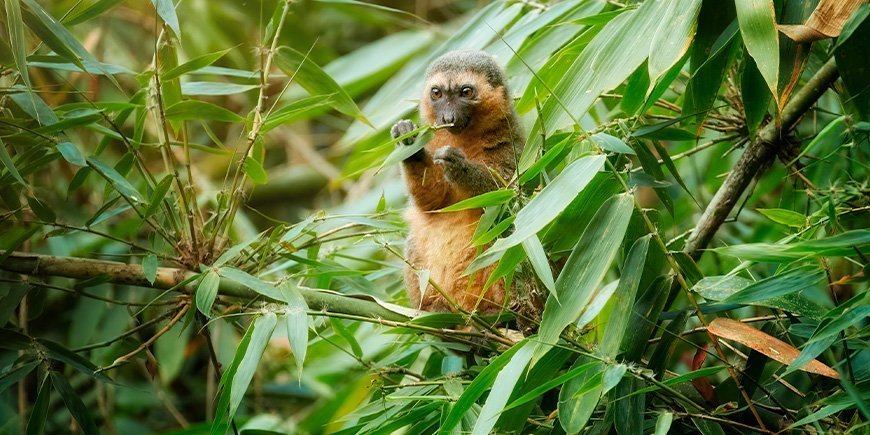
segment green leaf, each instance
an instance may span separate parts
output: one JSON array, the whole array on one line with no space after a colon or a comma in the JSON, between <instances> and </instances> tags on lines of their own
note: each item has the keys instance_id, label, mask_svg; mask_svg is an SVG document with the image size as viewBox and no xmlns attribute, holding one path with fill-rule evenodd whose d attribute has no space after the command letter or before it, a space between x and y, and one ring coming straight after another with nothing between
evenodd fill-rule
<instances>
[{"instance_id":1,"label":"green leaf","mask_svg":"<svg viewBox=\"0 0 870 435\"><path fill-rule=\"evenodd\" d=\"M814 266L808 266L788 270L778 275L772 276L756 282L722 300L723 303L749 303L817 288L820 282L826 278L825 272Z\"/></svg>"},{"instance_id":2,"label":"green leaf","mask_svg":"<svg viewBox=\"0 0 870 435\"><path fill-rule=\"evenodd\" d=\"M367 124L371 125L367 119L363 116L359 108L346 91L331 77L305 54L288 47L280 47L277 52L274 59L276 64L285 74L304 88L313 95L331 95L330 104L338 111L355 118Z\"/></svg>"},{"instance_id":3,"label":"green leaf","mask_svg":"<svg viewBox=\"0 0 870 435\"><path fill-rule=\"evenodd\" d=\"M13 177L23 186L27 186L28 185L22 177L15 166L13 161L10 155L7 150L4 142L0 138L0 160Z\"/></svg>"},{"instance_id":4,"label":"green leaf","mask_svg":"<svg viewBox=\"0 0 870 435\"><path fill-rule=\"evenodd\" d=\"M79 150L78 150L77 146L70 142L61 142L56 145L57 150L58 150L66 161L74 165L79 166L86 166L87 164L86 160Z\"/></svg>"},{"instance_id":5,"label":"green leaf","mask_svg":"<svg viewBox=\"0 0 870 435\"><path fill-rule=\"evenodd\" d=\"M659 414L656 420L655 429L654 435L667 435L670 429L671 425L673 421L673 412L663 412Z\"/></svg>"},{"instance_id":6,"label":"green leaf","mask_svg":"<svg viewBox=\"0 0 870 435\"><path fill-rule=\"evenodd\" d=\"M658 49L651 43L659 32L669 32L674 21L690 24L692 20L681 19L687 11L697 11L700 0L681 0L665 2L644 2L635 10L626 11L611 19L578 56L570 58L571 66L556 78L559 83L548 83L553 92L542 107L542 115L545 121L543 131L551 132L574 123L582 117L603 92L617 87L648 58L651 51ZM687 49L689 40L679 41L675 39L674 47L657 65L669 64L673 54ZM529 143L536 144L540 139L540 127L535 127L529 137Z\"/></svg>"},{"instance_id":7,"label":"green leaf","mask_svg":"<svg viewBox=\"0 0 870 435\"><path fill-rule=\"evenodd\" d=\"M10 386L18 382L29 374L39 365L39 361L33 361L31 362L11 367L0 374L0 392L4 391ZM4 348L8 349L11 347L7 344Z\"/></svg>"},{"instance_id":8,"label":"green leaf","mask_svg":"<svg viewBox=\"0 0 870 435\"><path fill-rule=\"evenodd\" d=\"M740 290L752 285L753 281L734 275L708 276L697 282L692 289L709 301L721 301ZM751 305L781 309L792 313L817 319L825 315L826 310L800 293L794 293L772 298L755 301Z\"/></svg>"},{"instance_id":9,"label":"green leaf","mask_svg":"<svg viewBox=\"0 0 870 435\"><path fill-rule=\"evenodd\" d=\"M250 245L260 239L264 233L260 233L243 242L234 245L218 257L212 264L213 267L220 267L235 259ZM282 241L288 241L292 239L285 235ZM292 235L295 231L290 230L287 234ZM306 225L301 225L300 232L304 227Z\"/></svg>"},{"instance_id":10,"label":"green leaf","mask_svg":"<svg viewBox=\"0 0 870 435\"><path fill-rule=\"evenodd\" d=\"M63 375L55 371L50 372L52 384L63 400L70 413L75 419L83 433L87 435L94 434L98 434L99 430L94 421L88 409Z\"/></svg>"},{"instance_id":11,"label":"green leaf","mask_svg":"<svg viewBox=\"0 0 870 435\"><path fill-rule=\"evenodd\" d=\"M447 207L438 210L438 212L453 212L462 210L475 209L496 205L504 204L512 199L516 196L516 191L511 189L501 189L484 193L480 195L460 201Z\"/></svg>"},{"instance_id":12,"label":"green leaf","mask_svg":"<svg viewBox=\"0 0 870 435\"><path fill-rule=\"evenodd\" d=\"M171 69L162 74L160 78L165 81L176 79L187 73L201 69L214 63L233 49L231 48L215 52L202 55Z\"/></svg>"},{"instance_id":13,"label":"green leaf","mask_svg":"<svg viewBox=\"0 0 870 435\"><path fill-rule=\"evenodd\" d=\"M24 30L24 24L22 16L21 6L19 1L8 0L3 3L5 3L6 19L4 24L7 27L9 42L15 62L16 69L27 89L29 94L32 90L32 85L29 76L27 61L27 42Z\"/></svg>"},{"instance_id":14,"label":"green leaf","mask_svg":"<svg viewBox=\"0 0 870 435\"><path fill-rule=\"evenodd\" d=\"M35 197L27 196L27 202L30 208L38 218L44 221L49 222L54 222L56 219L56 215L52 209L43 202Z\"/></svg>"},{"instance_id":15,"label":"green leaf","mask_svg":"<svg viewBox=\"0 0 870 435\"><path fill-rule=\"evenodd\" d=\"M144 196L140 194L132 184L114 168L105 164L95 157L88 157L86 160L89 166L103 176L116 191L133 202L138 203L145 203Z\"/></svg>"},{"instance_id":16,"label":"green leaf","mask_svg":"<svg viewBox=\"0 0 870 435\"><path fill-rule=\"evenodd\" d=\"M275 111L268 113L261 129L261 135L281 125L286 124L305 117L322 108L331 104L332 95L319 95L304 98L293 102Z\"/></svg>"},{"instance_id":17,"label":"green leaf","mask_svg":"<svg viewBox=\"0 0 870 435\"><path fill-rule=\"evenodd\" d=\"M149 283L153 284L157 276L158 262L156 255L152 254L147 254L142 261L143 272L145 276Z\"/></svg>"},{"instance_id":18,"label":"green leaf","mask_svg":"<svg viewBox=\"0 0 870 435\"><path fill-rule=\"evenodd\" d=\"M775 208L771 209L758 209L759 212L769 219L777 223L786 225L790 227L800 228L807 224L807 219L804 215L791 210Z\"/></svg>"},{"instance_id":19,"label":"green leaf","mask_svg":"<svg viewBox=\"0 0 870 435\"><path fill-rule=\"evenodd\" d=\"M519 244L526 239L537 233L559 215L583 189L603 166L605 157L601 155L581 157L569 165L524 207L517 214L515 222L516 231L507 238L499 240L483 255L504 250Z\"/></svg>"},{"instance_id":20,"label":"green leaf","mask_svg":"<svg viewBox=\"0 0 870 435\"><path fill-rule=\"evenodd\" d=\"M356 358L362 359L364 355L363 351L358 341L352 332L338 319L330 317L328 320L330 324L339 337L341 337L351 347L351 351Z\"/></svg>"},{"instance_id":21,"label":"green leaf","mask_svg":"<svg viewBox=\"0 0 870 435\"><path fill-rule=\"evenodd\" d=\"M735 0L736 10L741 34L748 53L754 59L759 71L767 84L772 94L776 97L777 93L779 66L779 40L773 0Z\"/></svg>"},{"instance_id":22,"label":"green leaf","mask_svg":"<svg viewBox=\"0 0 870 435\"><path fill-rule=\"evenodd\" d=\"M645 383L642 379L632 378L623 379L612 393L612 400L615 400L614 407L614 426L618 434L628 435L631 434L641 435L644 433L643 428L645 405L645 393L635 394L631 394L628 398L626 395L638 390L642 389ZM616 400L618 398L622 398L622 400Z\"/></svg>"},{"instance_id":23,"label":"green leaf","mask_svg":"<svg viewBox=\"0 0 870 435\"><path fill-rule=\"evenodd\" d=\"M197 100L185 100L174 104L167 108L165 114L167 119L175 121L192 120L203 120L225 122L243 122L244 118L229 110L211 103Z\"/></svg>"},{"instance_id":24,"label":"green leaf","mask_svg":"<svg viewBox=\"0 0 870 435\"><path fill-rule=\"evenodd\" d=\"M540 240L536 234L522 241L522 245L527 257L535 272L549 293L555 294L555 284L552 270L550 266L549 260Z\"/></svg>"},{"instance_id":25,"label":"green leaf","mask_svg":"<svg viewBox=\"0 0 870 435\"><path fill-rule=\"evenodd\" d=\"M199 284L196 289L195 298L196 305L198 310L207 317L211 318L211 310L218 293L220 281L220 276L213 270L208 270L202 277Z\"/></svg>"},{"instance_id":26,"label":"green leaf","mask_svg":"<svg viewBox=\"0 0 870 435\"><path fill-rule=\"evenodd\" d=\"M755 61L751 58L747 58L744 63L744 67L741 76L741 97L743 102L746 124L750 134L754 135L768 113L768 108L773 94L766 85L764 78L759 71Z\"/></svg>"},{"instance_id":27,"label":"green leaf","mask_svg":"<svg viewBox=\"0 0 870 435\"><path fill-rule=\"evenodd\" d=\"M50 377L46 376L41 383L36 400L33 405L26 429L25 435L38 435L43 433L45 423L48 417L48 411L51 393L51 384Z\"/></svg>"},{"instance_id":28,"label":"green leaf","mask_svg":"<svg viewBox=\"0 0 870 435\"><path fill-rule=\"evenodd\" d=\"M259 88L259 85L250 85L222 82L214 82L192 81L183 83L182 82L181 89L182 94L190 96L197 96L206 95L213 96L241 94Z\"/></svg>"},{"instance_id":29,"label":"green leaf","mask_svg":"<svg viewBox=\"0 0 870 435\"><path fill-rule=\"evenodd\" d=\"M308 343L308 319L307 315L308 305L296 286L289 282L286 282L278 288L282 293L287 306L283 314L285 318L288 338L291 351L292 351L300 378L302 373L303 365L306 355Z\"/></svg>"},{"instance_id":30,"label":"green leaf","mask_svg":"<svg viewBox=\"0 0 870 435\"><path fill-rule=\"evenodd\" d=\"M698 13L702 2L699 0L695 1L690 0L686 1L667 1L668 9L663 12L668 18L667 26L660 26L650 42L648 65L650 82L649 92L662 75L669 70L680 60L690 47L695 34Z\"/></svg>"},{"instance_id":31,"label":"green leaf","mask_svg":"<svg viewBox=\"0 0 870 435\"><path fill-rule=\"evenodd\" d=\"M241 357L236 370L232 372L232 377L228 379L225 385L229 384L229 391L223 391L222 394L229 394L229 401L228 414L231 419L238 408L251 381L265 349L276 326L277 318L276 313L268 312L255 319L250 328L250 339L241 355L237 351L236 358Z\"/></svg>"},{"instance_id":32,"label":"green leaf","mask_svg":"<svg viewBox=\"0 0 870 435\"><path fill-rule=\"evenodd\" d=\"M151 0L158 14L161 18L172 30L177 38L181 38L180 27L174 4L172 0Z\"/></svg>"},{"instance_id":33,"label":"green leaf","mask_svg":"<svg viewBox=\"0 0 870 435\"><path fill-rule=\"evenodd\" d=\"M867 246L870 242L870 230L863 229L843 232L837 235L815 240L810 240L787 244L753 243L723 247L714 249L716 252L750 261L773 262L788 262L808 258L846 256L856 255L856 248L863 253L870 251Z\"/></svg>"},{"instance_id":34,"label":"green leaf","mask_svg":"<svg viewBox=\"0 0 870 435\"><path fill-rule=\"evenodd\" d=\"M550 390L582 374L589 369L597 365L597 361L593 361L577 366L573 367L561 375L536 387L532 390L518 398L505 407L503 412L507 411L537 399L545 393Z\"/></svg>"},{"instance_id":35,"label":"green leaf","mask_svg":"<svg viewBox=\"0 0 870 435\"><path fill-rule=\"evenodd\" d=\"M569 135L546 151L543 156L525 169L519 179L519 184L523 185L533 179L546 169L551 164L555 162L559 162L563 160L565 154L569 151L571 146L575 144L577 138Z\"/></svg>"},{"instance_id":36,"label":"green leaf","mask_svg":"<svg viewBox=\"0 0 870 435\"><path fill-rule=\"evenodd\" d=\"M474 405L477 400L493 383L497 376L508 363L512 360L514 355L528 343L528 340L524 340L510 348L486 365L465 390L450 410L448 414L443 420L439 433L448 433L458 425L467 411ZM529 346L531 349L535 346Z\"/></svg>"},{"instance_id":37,"label":"green leaf","mask_svg":"<svg viewBox=\"0 0 870 435\"><path fill-rule=\"evenodd\" d=\"M378 168L376 172L379 172L386 168L403 161L423 149L428 142L435 136L431 127L426 124L414 130L395 139L391 139L387 142L383 144L378 148L386 147L392 144L396 144L407 138L415 137L415 142L411 145L394 145L395 147Z\"/></svg>"},{"instance_id":38,"label":"green leaf","mask_svg":"<svg viewBox=\"0 0 870 435\"><path fill-rule=\"evenodd\" d=\"M490 433L502 412L516 385L531 360L535 346L527 340L498 374L494 382L493 387L480 413L472 431L472 435L485 435Z\"/></svg>"},{"instance_id":39,"label":"green leaf","mask_svg":"<svg viewBox=\"0 0 870 435\"><path fill-rule=\"evenodd\" d=\"M635 151L630 148L627 144L620 139L605 133L597 133L591 136L591 138L601 148L612 152L624 154L636 155Z\"/></svg>"},{"instance_id":40,"label":"green leaf","mask_svg":"<svg viewBox=\"0 0 870 435\"><path fill-rule=\"evenodd\" d=\"M268 181L268 176L265 170L259 161L249 156L244 158L243 167L243 172L256 184L266 184Z\"/></svg>"},{"instance_id":41,"label":"green leaf","mask_svg":"<svg viewBox=\"0 0 870 435\"><path fill-rule=\"evenodd\" d=\"M82 23L105 13L123 2L125 0L99 0L83 9L70 13L67 17L63 19L63 23L70 26Z\"/></svg>"},{"instance_id":42,"label":"green leaf","mask_svg":"<svg viewBox=\"0 0 870 435\"><path fill-rule=\"evenodd\" d=\"M218 273L223 277L249 288L257 293L261 294L275 300L282 300L282 293L272 285L241 270L225 266L218 269Z\"/></svg>"},{"instance_id":43,"label":"green leaf","mask_svg":"<svg viewBox=\"0 0 870 435\"><path fill-rule=\"evenodd\" d=\"M172 174L167 174L159 182L152 193L149 199L149 204L143 214L146 219L153 215L160 207L165 196L171 187L173 179Z\"/></svg>"},{"instance_id":44,"label":"green leaf","mask_svg":"<svg viewBox=\"0 0 870 435\"><path fill-rule=\"evenodd\" d=\"M85 64L92 65L110 80L116 88L122 89L120 85L108 70L87 51L71 32L50 15L34 0L21 0L27 6L22 11L22 19L32 31L38 35L42 41L57 54L73 63L81 70L87 72Z\"/></svg>"},{"instance_id":45,"label":"green leaf","mask_svg":"<svg viewBox=\"0 0 870 435\"><path fill-rule=\"evenodd\" d=\"M645 236L634 242L627 255L616 292L613 307L598 350L604 357L613 358L619 353L620 345L631 321L632 310L639 283L642 276L647 255L651 236Z\"/></svg>"},{"instance_id":46,"label":"green leaf","mask_svg":"<svg viewBox=\"0 0 870 435\"><path fill-rule=\"evenodd\" d=\"M580 375L566 382L560 391L558 405L559 421L563 429L569 433L579 432L587 423L600 399L602 388L601 380L605 366L602 362L583 356L579 356L574 363L570 371L592 364L589 368L582 371Z\"/></svg>"},{"instance_id":47,"label":"green leaf","mask_svg":"<svg viewBox=\"0 0 870 435\"><path fill-rule=\"evenodd\" d=\"M569 324L574 322L592 298L595 290L602 280L620 247L633 211L634 202L631 194L622 194L612 198L598 211L589 224L568 259L555 284L557 297L552 295L546 300L539 333L540 342L547 344L555 344L564 328Z\"/></svg>"}]
</instances>

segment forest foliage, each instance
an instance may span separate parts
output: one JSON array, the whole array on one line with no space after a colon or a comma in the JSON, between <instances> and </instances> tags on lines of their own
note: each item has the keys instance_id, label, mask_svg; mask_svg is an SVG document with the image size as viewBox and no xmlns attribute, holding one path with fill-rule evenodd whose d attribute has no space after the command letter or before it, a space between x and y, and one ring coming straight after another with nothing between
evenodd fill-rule
<instances>
[{"instance_id":1,"label":"forest foliage","mask_svg":"<svg viewBox=\"0 0 870 435\"><path fill-rule=\"evenodd\" d=\"M0 433L578 433L866 433L870 417L867 270L870 253L870 94L867 89L870 6L861 1L797 0L526 0L431 2L129 0L5 0L0 19L0 426ZM504 66L527 139L511 183L438 212L483 208L473 242L480 253L468 272L495 264L493 279L511 281L527 269L547 299L540 320L466 312L428 313L409 306L403 283L406 194L398 165L409 150L396 147L388 128L399 119L414 118L426 67L435 58L453 49L485 49ZM430 271L416 270L424 288ZM524 338L515 328L533 322ZM418 130L424 142L433 125Z\"/></svg>"}]
</instances>

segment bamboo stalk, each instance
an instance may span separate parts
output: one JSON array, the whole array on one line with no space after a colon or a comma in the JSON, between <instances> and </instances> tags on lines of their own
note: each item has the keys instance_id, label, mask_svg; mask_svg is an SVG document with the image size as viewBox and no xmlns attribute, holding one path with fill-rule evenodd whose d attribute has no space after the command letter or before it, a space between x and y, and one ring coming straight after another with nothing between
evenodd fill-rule
<instances>
[{"instance_id":1,"label":"bamboo stalk","mask_svg":"<svg viewBox=\"0 0 870 435\"><path fill-rule=\"evenodd\" d=\"M190 282L180 287L178 286L196 275L193 271L159 266L154 284L148 281L141 265L102 260L12 252L5 260L0 260L0 269L25 275L42 276L56 276L83 280L101 276L107 277L111 283L166 290L176 288L181 292L190 293L195 292L196 282ZM311 309L368 317L393 321L408 321L409 317L401 313L389 309L374 301L314 289L300 288L299 291ZM259 294L241 284L222 278L219 287L219 295L251 299L258 297L275 302L280 302Z\"/></svg>"},{"instance_id":2,"label":"bamboo stalk","mask_svg":"<svg viewBox=\"0 0 870 435\"><path fill-rule=\"evenodd\" d=\"M684 251L696 259L700 256L754 177L760 173L774 158L785 137L801 118L839 76L835 60L832 58L820 68L818 72L800 89L783 109L779 121L771 121L759 133L755 140L750 143L734 167L705 210L687 241Z\"/></svg>"}]
</instances>

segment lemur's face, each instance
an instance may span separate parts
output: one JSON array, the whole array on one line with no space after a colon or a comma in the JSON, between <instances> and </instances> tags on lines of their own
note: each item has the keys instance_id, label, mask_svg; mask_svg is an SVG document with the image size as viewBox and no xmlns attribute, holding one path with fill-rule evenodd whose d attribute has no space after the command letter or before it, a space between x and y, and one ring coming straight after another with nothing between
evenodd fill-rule
<instances>
[{"instance_id":1,"label":"lemur's face","mask_svg":"<svg viewBox=\"0 0 870 435\"><path fill-rule=\"evenodd\" d=\"M453 124L447 129L453 134L461 133L478 120L480 113L489 108L492 98L498 98L497 91L482 75L469 72L436 72L427 79L421 102L421 115L429 122L436 125Z\"/></svg>"}]
</instances>

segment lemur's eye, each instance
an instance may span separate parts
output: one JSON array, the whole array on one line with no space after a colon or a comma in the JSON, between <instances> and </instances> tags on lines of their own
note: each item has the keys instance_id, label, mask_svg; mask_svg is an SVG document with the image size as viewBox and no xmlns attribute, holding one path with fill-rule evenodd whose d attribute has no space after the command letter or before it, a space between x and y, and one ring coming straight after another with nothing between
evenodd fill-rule
<instances>
[{"instance_id":1,"label":"lemur's eye","mask_svg":"<svg viewBox=\"0 0 870 435\"><path fill-rule=\"evenodd\" d=\"M470 98L474 96L474 88L469 86L464 86L461 90L461 96L465 98Z\"/></svg>"},{"instance_id":2,"label":"lemur's eye","mask_svg":"<svg viewBox=\"0 0 870 435\"><path fill-rule=\"evenodd\" d=\"M432 99L435 100L440 98L442 94L440 89L437 87L432 87L430 93Z\"/></svg>"}]
</instances>

